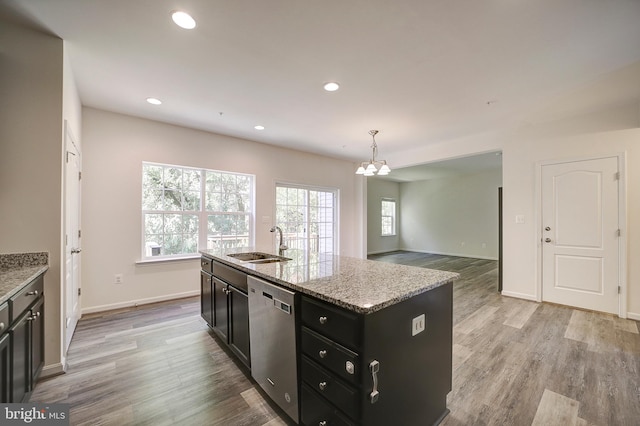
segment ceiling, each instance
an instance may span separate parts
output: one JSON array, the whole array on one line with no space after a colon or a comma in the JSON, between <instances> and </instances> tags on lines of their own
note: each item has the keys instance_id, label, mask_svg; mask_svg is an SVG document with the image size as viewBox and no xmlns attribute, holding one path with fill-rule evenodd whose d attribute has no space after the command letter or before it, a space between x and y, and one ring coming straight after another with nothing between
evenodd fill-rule
<instances>
[{"instance_id":1,"label":"ceiling","mask_svg":"<svg viewBox=\"0 0 640 426\"><path fill-rule=\"evenodd\" d=\"M554 110L565 116L598 106L604 97L572 96L596 82L609 105L640 97L640 0L543 0L532 1L394 0L280 0L258 1L236 0L2 0L3 5L65 39L82 104L88 106L359 162L369 158L371 141L368 130L378 129L379 158L395 153L470 135L512 127L535 119L554 120ZM169 17L172 10L186 10L197 20L197 27L190 31L177 27ZM325 92L321 86L328 81L338 81L342 87L336 92ZM155 107L144 100L149 97L160 98L164 104ZM622 84L616 76L628 69L628 84ZM615 81L615 88L607 92L608 80ZM255 125L266 126L262 131L254 130Z\"/></svg>"}]
</instances>

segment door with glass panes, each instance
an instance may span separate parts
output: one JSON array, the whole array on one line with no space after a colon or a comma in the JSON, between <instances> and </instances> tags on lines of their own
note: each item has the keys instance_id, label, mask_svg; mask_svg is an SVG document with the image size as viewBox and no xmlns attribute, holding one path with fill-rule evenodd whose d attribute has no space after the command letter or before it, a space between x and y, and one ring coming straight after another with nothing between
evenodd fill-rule
<instances>
[{"instance_id":1,"label":"door with glass panes","mask_svg":"<svg viewBox=\"0 0 640 426\"><path fill-rule=\"evenodd\" d=\"M307 187L284 184L276 184L276 225L282 227L284 243L291 249L300 249L310 253L332 254L337 252L337 189Z\"/></svg>"}]
</instances>

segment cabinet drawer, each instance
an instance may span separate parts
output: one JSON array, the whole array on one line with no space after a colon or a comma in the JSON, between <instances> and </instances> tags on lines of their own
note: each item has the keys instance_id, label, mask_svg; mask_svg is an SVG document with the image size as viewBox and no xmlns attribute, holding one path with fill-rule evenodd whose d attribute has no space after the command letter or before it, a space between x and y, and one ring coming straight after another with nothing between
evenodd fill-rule
<instances>
[{"instance_id":1,"label":"cabinet drawer","mask_svg":"<svg viewBox=\"0 0 640 426\"><path fill-rule=\"evenodd\" d=\"M212 272L214 276L223 280L246 293L248 292L247 279L247 274L239 271L231 267L227 266L215 261L212 261Z\"/></svg>"},{"instance_id":2,"label":"cabinet drawer","mask_svg":"<svg viewBox=\"0 0 640 426\"><path fill-rule=\"evenodd\" d=\"M7 331L9 327L10 322L9 313L9 308L8 303L4 302L6 303L1 304L0 307L0 335L1 335Z\"/></svg>"},{"instance_id":3,"label":"cabinet drawer","mask_svg":"<svg viewBox=\"0 0 640 426\"><path fill-rule=\"evenodd\" d=\"M317 392L325 397L334 405L352 418L359 418L359 413L358 394L357 390L343 383L332 374L320 367L304 355L302 358L302 380Z\"/></svg>"},{"instance_id":4,"label":"cabinet drawer","mask_svg":"<svg viewBox=\"0 0 640 426\"><path fill-rule=\"evenodd\" d=\"M303 425L312 426L320 425L325 426L352 426L354 425L343 416L333 407L329 403L318 396L303 383L301 395L301 416Z\"/></svg>"},{"instance_id":5,"label":"cabinet drawer","mask_svg":"<svg viewBox=\"0 0 640 426\"><path fill-rule=\"evenodd\" d=\"M42 275L29 284L9 300L11 311L11 322L15 321L27 308L43 294L44 282Z\"/></svg>"},{"instance_id":6,"label":"cabinet drawer","mask_svg":"<svg viewBox=\"0 0 640 426\"><path fill-rule=\"evenodd\" d=\"M333 372L350 383L358 383L360 373L359 358L357 354L305 327L302 327L302 349L303 353L323 367Z\"/></svg>"},{"instance_id":7,"label":"cabinet drawer","mask_svg":"<svg viewBox=\"0 0 640 426\"><path fill-rule=\"evenodd\" d=\"M204 257L201 257L201 270L211 274L212 272L212 260L208 258Z\"/></svg>"},{"instance_id":8,"label":"cabinet drawer","mask_svg":"<svg viewBox=\"0 0 640 426\"><path fill-rule=\"evenodd\" d=\"M354 349L358 349L361 344L360 322L357 314L345 311L326 303L303 296L301 306L301 316L303 324L336 341L347 347Z\"/></svg>"}]
</instances>

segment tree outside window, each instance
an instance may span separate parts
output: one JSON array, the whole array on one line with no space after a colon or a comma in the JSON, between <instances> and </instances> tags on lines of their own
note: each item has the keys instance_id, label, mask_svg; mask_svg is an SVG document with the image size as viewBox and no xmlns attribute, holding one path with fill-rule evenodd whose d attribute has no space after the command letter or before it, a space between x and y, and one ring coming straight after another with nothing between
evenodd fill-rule
<instances>
[{"instance_id":1,"label":"tree outside window","mask_svg":"<svg viewBox=\"0 0 640 426\"><path fill-rule=\"evenodd\" d=\"M161 164L143 163L142 174L143 258L174 257L196 254L200 248L230 247L247 246L252 239L251 232L254 177L247 175Z\"/></svg>"}]
</instances>

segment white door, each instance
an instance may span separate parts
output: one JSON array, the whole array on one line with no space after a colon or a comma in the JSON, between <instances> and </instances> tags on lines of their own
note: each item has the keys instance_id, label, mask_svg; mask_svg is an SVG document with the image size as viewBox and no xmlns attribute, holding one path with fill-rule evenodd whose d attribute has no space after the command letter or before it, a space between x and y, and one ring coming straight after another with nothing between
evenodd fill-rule
<instances>
[{"instance_id":1,"label":"white door","mask_svg":"<svg viewBox=\"0 0 640 426\"><path fill-rule=\"evenodd\" d=\"M65 225L65 281L64 285L65 339L64 354L68 348L80 315L80 269L81 259L80 200L81 188L80 184L81 172L81 162L80 151L65 121L65 211L64 215Z\"/></svg>"},{"instance_id":2,"label":"white door","mask_svg":"<svg viewBox=\"0 0 640 426\"><path fill-rule=\"evenodd\" d=\"M618 191L619 179L617 157L605 158L548 165L542 167L542 237L543 279L542 298L546 301L610 313L619 313L618 293L619 277Z\"/></svg>"}]
</instances>

